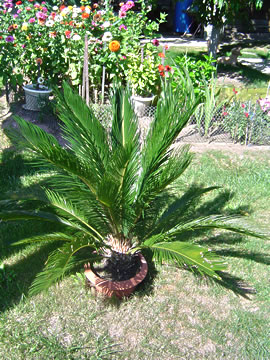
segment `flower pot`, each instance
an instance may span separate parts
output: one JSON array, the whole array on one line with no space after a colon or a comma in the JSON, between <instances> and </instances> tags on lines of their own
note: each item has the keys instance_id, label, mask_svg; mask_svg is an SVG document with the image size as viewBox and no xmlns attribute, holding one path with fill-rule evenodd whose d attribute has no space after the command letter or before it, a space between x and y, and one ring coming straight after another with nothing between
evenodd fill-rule
<instances>
[{"instance_id":1,"label":"flower pot","mask_svg":"<svg viewBox=\"0 0 270 360\"><path fill-rule=\"evenodd\" d=\"M23 88L25 92L25 98L26 104L22 105L25 110L40 111L42 107L49 100L49 96L52 91L52 90L45 86L41 85L40 84L39 89L35 89L35 85L31 84L23 86Z\"/></svg>"},{"instance_id":2,"label":"flower pot","mask_svg":"<svg viewBox=\"0 0 270 360\"><path fill-rule=\"evenodd\" d=\"M143 97L135 95L132 95L131 99L134 107L134 110L137 116L147 116L148 114L147 108L152 104L155 98L155 95L148 97Z\"/></svg>"},{"instance_id":3,"label":"flower pot","mask_svg":"<svg viewBox=\"0 0 270 360\"><path fill-rule=\"evenodd\" d=\"M146 261L142 254L138 254L140 258L141 265L140 266L140 271L132 278L128 280L122 281L116 281L106 280L99 277L89 266L85 265L85 276L95 288L99 292L108 297L112 297L114 295L119 298L127 297L134 291L137 285L143 281L147 274L148 270L148 266Z\"/></svg>"}]
</instances>

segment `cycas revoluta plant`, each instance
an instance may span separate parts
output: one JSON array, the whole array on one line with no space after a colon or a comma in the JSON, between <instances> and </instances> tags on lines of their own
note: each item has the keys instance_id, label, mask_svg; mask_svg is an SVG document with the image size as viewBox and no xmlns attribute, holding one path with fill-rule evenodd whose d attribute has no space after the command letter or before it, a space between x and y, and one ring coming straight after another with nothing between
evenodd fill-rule
<instances>
[{"instance_id":1,"label":"cycas revoluta plant","mask_svg":"<svg viewBox=\"0 0 270 360\"><path fill-rule=\"evenodd\" d=\"M198 103L186 88L185 92L173 90L167 85L158 103L154 119L150 126L145 140L141 142L138 121L131 105L129 91L116 89L112 98L112 125L109 131L103 128L99 120L78 94L74 93L68 85L64 83L63 94L58 93L58 113L63 124L62 129L68 144L66 148L61 147L55 138L35 125L16 117L19 130L15 139L24 148L28 148L37 155L39 168L50 165L55 171L43 196L28 197L1 201L0 219L5 220L32 219L55 222L61 226L61 231L32 237L18 242L19 244L26 243L57 241L61 246L49 256L43 271L37 275L30 290L32 294L36 293L47 288L82 261L99 261L105 256L113 263L121 262L128 263L137 252L149 249L157 261L171 261L200 273L219 279L219 271L226 269L226 263L207 248L197 245L193 242L182 241L182 235L191 232L219 228L257 236L253 232L234 224L230 216L215 215L194 218L194 208L203 194L207 193L217 187L200 188L193 187L179 198L176 181L191 163L192 156L187 145L180 149L172 146L175 140L194 112ZM89 248L86 259L84 248Z\"/></svg>"}]
</instances>

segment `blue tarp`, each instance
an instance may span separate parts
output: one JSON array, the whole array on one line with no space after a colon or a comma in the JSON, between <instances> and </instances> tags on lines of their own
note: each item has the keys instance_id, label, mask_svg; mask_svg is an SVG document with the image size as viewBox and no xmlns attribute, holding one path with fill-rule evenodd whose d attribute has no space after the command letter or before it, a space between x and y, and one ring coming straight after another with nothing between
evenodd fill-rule
<instances>
[{"instance_id":1,"label":"blue tarp","mask_svg":"<svg viewBox=\"0 0 270 360\"><path fill-rule=\"evenodd\" d=\"M191 17L187 15L184 11L192 4L193 0L182 0L184 1L180 1L176 2L175 8L174 27L174 31L177 32L182 33L186 33L184 32L190 33L190 31L189 27L191 23Z\"/></svg>"}]
</instances>

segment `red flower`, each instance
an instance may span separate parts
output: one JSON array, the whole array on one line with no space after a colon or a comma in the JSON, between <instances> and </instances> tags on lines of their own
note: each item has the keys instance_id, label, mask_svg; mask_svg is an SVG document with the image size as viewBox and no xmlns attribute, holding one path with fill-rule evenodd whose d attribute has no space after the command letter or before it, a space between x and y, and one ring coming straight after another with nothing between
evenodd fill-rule
<instances>
[{"instance_id":1,"label":"red flower","mask_svg":"<svg viewBox=\"0 0 270 360\"><path fill-rule=\"evenodd\" d=\"M161 72L165 71L164 70L164 66L163 65L159 65L158 67L158 71Z\"/></svg>"},{"instance_id":2,"label":"red flower","mask_svg":"<svg viewBox=\"0 0 270 360\"><path fill-rule=\"evenodd\" d=\"M245 104L241 104L241 107L244 108L245 108Z\"/></svg>"},{"instance_id":3,"label":"red flower","mask_svg":"<svg viewBox=\"0 0 270 360\"><path fill-rule=\"evenodd\" d=\"M164 72L160 72L160 76L164 77L165 76Z\"/></svg>"},{"instance_id":4,"label":"red flower","mask_svg":"<svg viewBox=\"0 0 270 360\"><path fill-rule=\"evenodd\" d=\"M65 34L66 38L70 38L71 31L67 30L66 29Z\"/></svg>"},{"instance_id":5,"label":"red flower","mask_svg":"<svg viewBox=\"0 0 270 360\"><path fill-rule=\"evenodd\" d=\"M16 5L21 5L22 3L22 1L18 1L17 0Z\"/></svg>"},{"instance_id":6,"label":"red flower","mask_svg":"<svg viewBox=\"0 0 270 360\"><path fill-rule=\"evenodd\" d=\"M162 52L161 52L157 55L161 58L165 58L165 54Z\"/></svg>"},{"instance_id":7,"label":"red flower","mask_svg":"<svg viewBox=\"0 0 270 360\"><path fill-rule=\"evenodd\" d=\"M65 9L66 6L65 5L61 5L59 9L60 9L61 12L64 8Z\"/></svg>"},{"instance_id":8,"label":"red flower","mask_svg":"<svg viewBox=\"0 0 270 360\"><path fill-rule=\"evenodd\" d=\"M171 66L167 65L165 67L165 71L168 72L172 71L171 70Z\"/></svg>"},{"instance_id":9,"label":"red flower","mask_svg":"<svg viewBox=\"0 0 270 360\"><path fill-rule=\"evenodd\" d=\"M224 113L221 115L226 116L228 115L228 112L222 112Z\"/></svg>"},{"instance_id":10,"label":"red flower","mask_svg":"<svg viewBox=\"0 0 270 360\"><path fill-rule=\"evenodd\" d=\"M82 14L82 18L84 19L89 18L89 14L85 12L83 13Z\"/></svg>"},{"instance_id":11,"label":"red flower","mask_svg":"<svg viewBox=\"0 0 270 360\"><path fill-rule=\"evenodd\" d=\"M236 88L233 88L233 91L235 95L239 92L234 89Z\"/></svg>"},{"instance_id":12,"label":"red flower","mask_svg":"<svg viewBox=\"0 0 270 360\"><path fill-rule=\"evenodd\" d=\"M245 112L246 113L244 113L246 117L249 117L249 114Z\"/></svg>"}]
</instances>

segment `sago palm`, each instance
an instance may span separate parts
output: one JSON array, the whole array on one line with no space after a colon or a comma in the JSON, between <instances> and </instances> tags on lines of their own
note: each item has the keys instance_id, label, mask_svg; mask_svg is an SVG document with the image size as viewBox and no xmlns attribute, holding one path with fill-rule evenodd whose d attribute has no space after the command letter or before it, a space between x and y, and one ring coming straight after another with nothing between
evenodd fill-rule
<instances>
[{"instance_id":1,"label":"sago palm","mask_svg":"<svg viewBox=\"0 0 270 360\"><path fill-rule=\"evenodd\" d=\"M16 116L16 121L19 127L18 133L13 135L19 145L30 150L36 154L38 168L51 166L54 171L43 194L39 195L22 197L17 200L15 195L9 199L2 199L0 217L3 221L18 220L37 220L54 222L60 225L61 231L31 237L23 240L18 243L46 242L51 241L61 244L49 257L43 271L38 274L31 287L31 292L36 293L47 288L53 283L58 280L81 260L79 256L84 248L88 248L88 262L100 261L104 257L114 261L128 260L137 252L149 249L157 261L170 261L211 277L219 278L219 271L226 269L226 263L207 248L197 245L193 241L183 242L181 234L217 228L225 229L251 235L257 235L235 224L231 216L214 215L194 218L194 209L200 198L215 187L204 188L193 187L179 198L176 181L191 163L192 156L187 145L179 148L173 146L175 140L194 112L198 102L186 90L182 94L178 91L173 92L168 85L158 103L154 119L150 125L145 139L141 140L137 117L133 111L129 91L116 89L112 98L112 121L110 130L104 128L99 120L78 94L74 93L68 85L64 84L62 95L58 93L58 112L67 146L62 148L54 137L35 125Z\"/></svg>"}]
</instances>

